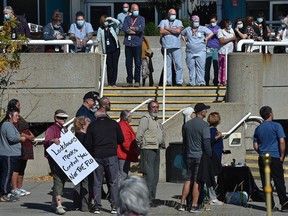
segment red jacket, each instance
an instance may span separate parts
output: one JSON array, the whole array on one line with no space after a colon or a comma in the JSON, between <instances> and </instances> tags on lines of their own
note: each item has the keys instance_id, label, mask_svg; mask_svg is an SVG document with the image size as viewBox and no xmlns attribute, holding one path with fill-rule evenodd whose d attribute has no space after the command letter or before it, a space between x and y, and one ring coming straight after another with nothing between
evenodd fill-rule
<instances>
[{"instance_id":1,"label":"red jacket","mask_svg":"<svg viewBox=\"0 0 288 216\"><path fill-rule=\"evenodd\" d=\"M136 135L132 128L127 121L121 120L120 120L119 124L122 130L122 132L124 136L124 141L122 144L118 144L117 154L119 159L123 160L127 160L131 162L136 162L138 161L138 157L136 139Z\"/></svg>"}]
</instances>

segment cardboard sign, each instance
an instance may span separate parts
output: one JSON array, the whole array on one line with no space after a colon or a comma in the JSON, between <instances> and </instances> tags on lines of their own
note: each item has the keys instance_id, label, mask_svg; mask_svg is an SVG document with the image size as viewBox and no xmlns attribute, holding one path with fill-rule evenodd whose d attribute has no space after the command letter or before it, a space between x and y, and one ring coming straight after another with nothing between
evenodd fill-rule
<instances>
[{"instance_id":1,"label":"cardboard sign","mask_svg":"<svg viewBox=\"0 0 288 216\"><path fill-rule=\"evenodd\" d=\"M99 166L94 159L80 142L71 131L69 131L60 137L60 144L58 145L54 143L50 147L46 149L47 152L64 172L74 185L76 185L80 182L92 172Z\"/></svg>"}]
</instances>

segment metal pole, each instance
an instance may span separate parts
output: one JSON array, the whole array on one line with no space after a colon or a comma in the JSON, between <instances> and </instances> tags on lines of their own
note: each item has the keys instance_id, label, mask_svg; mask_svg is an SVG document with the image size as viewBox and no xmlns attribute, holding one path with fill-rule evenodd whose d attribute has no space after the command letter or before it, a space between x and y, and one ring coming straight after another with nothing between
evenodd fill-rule
<instances>
[{"instance_id":1,"label":"metal pole","mask_svg":"<svg viewBox=\"0 0 288 216\"><path fill-rule=\"evenodd\" d=\"M264 157L264 164L265 166L264 170L265 176L265 185L264 189L266 197L266 198L267 216L271 216L272 214L272 190L270 177L271 169L270 171L270 166L271 158L269 153L266 153Z\"/></svg>"},{"instance_id":2,"label":"metal pole","mask_svg":"<svg viewBox=\"0 0 288 216\"><path fill-rule=\"evenodd\" d=\"M164 52L164 61L163 65L164 63L163 72L163 92L162 107L163 108L162 115L162 121L165 122L165 115L166 103L165 105L166 101L165 102L166 94L166 90L167 74L167 51L165 47Z\"/></svg>"},{"instance_id":3,"label":"metal pole","mask_svg":"<svg viewBox=\"0 0 288 216\"><path fill-rule=\"evenodd\" d=\"M225 52L225 69L226 77L225 75L226 80L224 80L224 81L227 86L227 78L228 72L227 74L228 66L228 51L226 47Z\"/></svg>"},{"instance_id":4,"label":"metal pole","mask_svg":"<svg viewBox=\"0 0 288 216\"><path fill-rule=\"evenodd\" d=\"M106 62L107 56L105 53L103 56L104 60L103 61L103 66L101 78L100 89L100 97L103 97L104 85L105 76L106 66Z\"/></svg>"}]
</instances>

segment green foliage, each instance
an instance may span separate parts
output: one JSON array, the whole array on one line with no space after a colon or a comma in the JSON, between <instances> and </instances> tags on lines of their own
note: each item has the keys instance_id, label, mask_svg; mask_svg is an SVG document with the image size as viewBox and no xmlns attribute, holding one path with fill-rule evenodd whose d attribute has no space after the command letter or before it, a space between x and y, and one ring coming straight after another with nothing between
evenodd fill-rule
<instances>
[{"instance_id":1,"label":"green foliage","mask_svg":"<svg viewBox=\"0 0 288 216\"><path fill-rule=\"evenodd\" d=\"M181 18L183 19L179 19L181 20L184 27L185 28L191 26L191 21L190 20L186 18L187 19Z\"/></svg>"},{"instance_id":2,"label":"green foliage","mask_svg":"<svg viewBox=\"0 0 288 216\"><path fill-rule=\"evenodd\" d=\"M145 36L159 36L159 30L157 26L156 26L154 22L149 22L145 27Z\"/></svg>"},{"instance_id":3,"label":"green foliage","mask_svg":"<svg viewBox=\"0 0 288 216\"><path fill-rule=\"evenodd\" d=\"M177 11L181 8L182 4L185 1L183 0L146 0L148 4L152 7L156 7L158 11L161 16L161 19L165 18L169 9L173 8L174 9Z\"/></svg>"}]
</instances>

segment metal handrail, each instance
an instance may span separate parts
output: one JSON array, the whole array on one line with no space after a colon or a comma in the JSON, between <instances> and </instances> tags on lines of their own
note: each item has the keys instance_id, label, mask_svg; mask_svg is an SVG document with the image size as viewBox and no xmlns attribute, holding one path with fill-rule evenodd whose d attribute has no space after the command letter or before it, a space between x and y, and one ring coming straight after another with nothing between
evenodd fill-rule
<instances>
[{"instance_id":1,"label":"metal handrail","mask_svg":"<svg viewBox=\"0 0 288 216\"><path fill-rule=\"evenodd\" d=\"M177 112L170 117L168 119L163 122L162 121L162 125L163 125L167 122L169 121L177 115L182 112L184 112L182 111L186 108L183 108Z\"/></svg>"},{"instance_id":2,"label":"metal handrail","mask_svg":"<svg viewBox=\"0 0 288 216\"><path fill-rule=\"evenodd\" d=\"M255 41L251 39L243 39L239 41L237 45L237 51L241 51L242 47L242 45L256 46L267 46L265 47L270 46L288 46L288 41ZM266 49L266 54L267 52L267 47ZM258 52L261 52L261 48L260 51Z\"/></svg>"},{"instance_id":3,"label":"metal handrail","mask_svg":"<svg viewBox=\"0 0 288 216\"><path fill-rule=\"evenodd\" d=\"M73 45L75 43L71 40L29 40L27 43L27 45L63 45L65 49L64 49L66 53L69 53L69 45ZM94 47L98 45L98 42L96 41L90 40L86 43L89 45L92 45L91 50L90 52L94 53Z\"/></svg>"},{"instance_id":4,"label":"metal handrail","mask_svg":"<svg viewBox=\"0 0 288 216\"><path fill-rule=\"evenodd\" d=\"M165 121L166 109L166 91L167 75L167 50L165 47L164 52L163 69L163 87L162 106L163 109L162 114L162 123L166 122Z\"/></svg>"}]
</instances>

